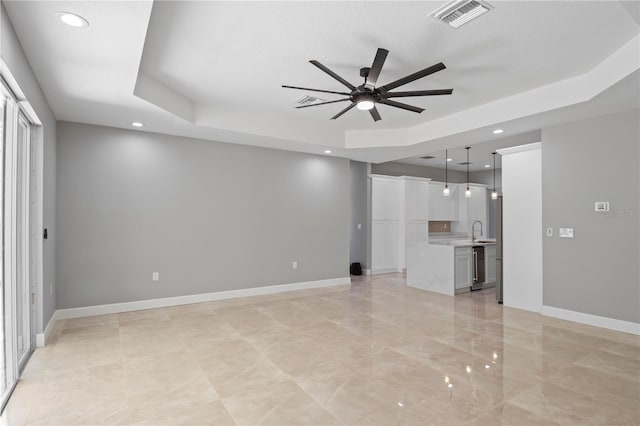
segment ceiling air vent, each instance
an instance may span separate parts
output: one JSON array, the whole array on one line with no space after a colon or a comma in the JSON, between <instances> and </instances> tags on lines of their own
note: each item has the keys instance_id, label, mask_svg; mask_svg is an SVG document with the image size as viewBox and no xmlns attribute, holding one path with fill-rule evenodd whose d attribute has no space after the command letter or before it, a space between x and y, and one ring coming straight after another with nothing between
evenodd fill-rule
<instances>
[{"instance_id":1,"label":"ceiling air vent","mask_svg":"<svg viewBox=\"0 0 640 426\"><path fill-rule=\"evenodd\" d=\"M455 28L457 28L465 24L487 12L493 8L492 6L485 2L477 0L458 0L447 3L429 15Z\"/></svg>"},{"instance_id":2,"label":"ceiling air vent","mask_svg":"<svg viewBox=\"0 0 640 426\"><path fill-rule=\"evenodd\" d=\"M433 156L428 155L424 156L420 157L420 158L425 159L432 159L436 158Z\"/></svg>"},{"instance_id":3,"label":"ceiling air vent","mask_svg":"<svg viewBox=\"0 0 640 426\"><path fill-rule=\"evenodd\" d=\"M456 164L461 165L463 165L464 166L473 164L470 162L461 162Z\"/></svg>"},{"instance_id":4,"label":"ceiling air vent","mask_svg":"<svg viewBox=\"0 0 640 426\"><path fill-rule=\"evenodd\" d=\"M327 100L308 95L304 95L294 101L295 105L309 105L324 102Z\"/></svg>"}]
</instances>

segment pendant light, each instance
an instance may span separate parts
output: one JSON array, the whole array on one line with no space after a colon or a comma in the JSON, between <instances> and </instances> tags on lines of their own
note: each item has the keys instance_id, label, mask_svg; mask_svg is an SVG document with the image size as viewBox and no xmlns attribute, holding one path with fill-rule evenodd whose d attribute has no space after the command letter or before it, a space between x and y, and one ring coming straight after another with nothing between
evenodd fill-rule
<instances>
[{"instance_id":1,"label":"pendant light","mask_svg":"<svg viewBox=\"0 0 640 426\"><path fill-rule=\"evenodd\" d=\"M493 200L497 200L498 196L498 194L496 190L496 183L495 185L496 179L496 152L492 152L493 158L493 190L491 195L491 199Z\"/></svg>"},{"instance_id":2,"label":"pendant light","mask_svg":"<svg viewBox=\"0 0 640 426\"><path fill-rule=\"evenodd\" d=\"M448 150L445 150L445 186L443 190L443 196L447 197L450 195L450 191L448 187Z\"/></svg>"},{"instance_id":3,"label":"pendant light","mask_svg":"<svg viewBox=\"0 0 640 426\"><path fill-rule=\"evenodd\" d=\"M467 171L467 184L465 193L465 197L467 198L471 198L471 192L469 186L469 153L470 147L465 147L467 154L467 159L466 163Z\"/></svg>"}]
</instances>

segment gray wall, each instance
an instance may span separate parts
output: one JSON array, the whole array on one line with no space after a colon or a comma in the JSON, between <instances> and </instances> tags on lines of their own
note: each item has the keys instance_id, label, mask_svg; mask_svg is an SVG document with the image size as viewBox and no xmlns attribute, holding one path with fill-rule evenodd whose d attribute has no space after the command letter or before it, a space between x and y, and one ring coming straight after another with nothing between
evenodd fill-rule
<instances>
[{"instance_id":1,"label":"gray wall","mask_svg":"<svg viewBox=\"0 0 640 426\"><path fill-rule=\"evenodd\" d=\"M640 322L640 277L638 266L640 255L640 231L639 162L640 112L636 110L546 129L542 132L543 227L553 227L555 237L543 239L544 283L543 299L544 305L637 323ZM557 237L558 227L575 227L575 239L561 239ZM612 214L596 213L593 206L595 201L609 201Z\"/></svg>"},{"instance_id":2,"label":"gray wall","mask_svg":"<svg viewBox=\"0 0 640 426\"><path fill-rule=\"evenodd\" d=\"M55 311L55 294L56 290L55 273L56 255L55 251L56 231L55 227L56 179L56 120L28 62L3 5L0 5L0 55L30 102L43 124L43 170L44 176L42 184L43 190L43 213L44 227L49 229L49 238L43 242L43 288L38 289L38 296L42 301L42 312L38 313L36 324L37 333L41 333Z\"/></svg>"},{"instance_id":3,"label":"gray wall","mask_svg":"<svg viewBox=\"0 0 640 426\"><path fill-rule=\"evenodd\" d=\"M58 122L58 229L57 254L58 308L67 308L343 277L348 276L349 236L349 160L266 149L89 125ZM160 282L151 282L153 271L160 272ZM293 260L298 261L298 270L291 269Z\"/></svg>"},{"instance_id":4,"label":"gray wall","mask_svg":"<svg viewBox=\"0 0 640 426\"><path fill-rule=\"evenodd\" d=\"M387 163L371 164L371 173L390 176L412 176L417 177L430 178L435 181L445 182L445 169L394 162L385 162ZM466 172L448 170L448 181L454 183L462 183L466 182Z\"/></svg>"},{"instance_id":5,"label":"gray wall","mask_svg":"<svg viewBox=\"0 0 640 426\"><path fill-rule=\"evenodd\" d=\"M367 163L354 161L350 161L350 263L355 262L360 262L363 269L368 268L367 257L367 233L369 216L367 206ZM362 226L358 230L358 224Z\"/></svg>"}]
</instances>

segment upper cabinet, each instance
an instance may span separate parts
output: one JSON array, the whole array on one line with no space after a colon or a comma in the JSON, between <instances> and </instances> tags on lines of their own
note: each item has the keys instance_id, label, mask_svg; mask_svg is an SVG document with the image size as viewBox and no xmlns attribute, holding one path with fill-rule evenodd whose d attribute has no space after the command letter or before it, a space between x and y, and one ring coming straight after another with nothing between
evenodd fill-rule
<instances>
[{"instance_id":1,"label":"upper cabinet","mask_svg":"<svg viewBox=\"0 0 640 426\"><path fill-rule=\"evenodd\" d=\"M458 222L454 227L454 232L462 232L471 233L472 223L479 220L482 224L483 230L485 233L487 229L487 195L486 188L478 184L470 184L471 198L465 198L466 184L460 184L458 188L459 194L457 198L459 203L458 210Z\"/></svg>"},{"instance_id":2,"label":"upper cabinet","mask_svg":"<svg viewBox=\"0 0 640 426\"><path fill-rule=\"evenodd\" d=\"M425 221L429 220L429 212L428 208L429 200L429 183L425 181L420 181L405 179L403 183L405 189L404 193L405 201L405 220L410 221Z\"/></svg>"},{"instance_id":3,"label":"upper cabinet","mask_svg":"<svg viewBox=\"0 0 640 426\"><path fill-rule=\"evenodd\" d=\"M471 197L468 201L468 220L472 222L477 220L482 222L486 229L487 207L487 195L485 187L480 187L470 186L471 193Z\"/></svg>"},{"instance_id":4,"label":"upper cabinet","mask_svg":"<svg viewBox=\"0 0 640 426\"><path fill-rule=\"evenodd\" d=\"M443 194L444 187L445 187L444 183L438 182L430 182L429 185L428 219L434 221L454 221L458 220L458 204L457 200L458 194L458 188L456 184L449 184L450 195L445 197Z\"/></svg>"},{"instance_id":5,"label":"upper cabinet","mask_svg":"<svg viewBox=\"0 0 640 426\"><path fill-rule=\"evenodd\" d=\"M395 221L399 221L400 201L400 183L396 180L381 178L372 178L372 220Z\"/></svg>"},{"instance_id":6,"label":"upper cabinet","mask_svg":"<svg viewBox=\"0 0 640 426\"><path fill-rule=\"evenodd\" d=\"M428 240L428 195L429 180L415 177L398 177L375 175L370 175L372 192L372 229L371 242L372 260L371 269L372 273L382 273L394 271L401 271L405 266L406 247Z\"/></svg>"}]
</instances>

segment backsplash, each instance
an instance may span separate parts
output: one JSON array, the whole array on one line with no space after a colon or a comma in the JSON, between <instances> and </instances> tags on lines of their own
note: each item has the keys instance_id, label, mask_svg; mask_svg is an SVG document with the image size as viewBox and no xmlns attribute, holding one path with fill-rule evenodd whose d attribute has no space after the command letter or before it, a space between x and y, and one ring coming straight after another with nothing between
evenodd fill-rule
<instances>
[{"instance_id":1,"label":"backsplash","mask_svg":"<svg viewBox=\"0 0 640 426\"><path fill-rule=\"evenodd\" d=\"M429 233L450 232L451 232L451 222L449 221L429 221L429 230L428 228Z\"/></svg>"}]
</instances>

